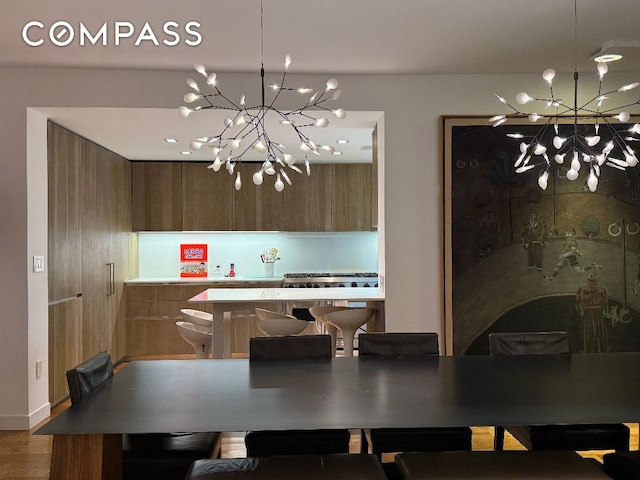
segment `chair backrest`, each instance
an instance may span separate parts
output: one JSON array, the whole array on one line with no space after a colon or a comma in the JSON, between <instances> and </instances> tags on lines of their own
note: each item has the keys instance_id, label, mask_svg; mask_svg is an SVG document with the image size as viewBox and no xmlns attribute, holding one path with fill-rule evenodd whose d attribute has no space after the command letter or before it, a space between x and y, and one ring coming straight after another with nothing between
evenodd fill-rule
<instances>
[{"instance_id":1,"label":"chair backrest","mask_svg":"<svg viewBox=\"0 0 640 480\"><path fill-rule=\"evenodd\" d=\"M358 357L375 356L439 356L438 337L437 333L394 333L360 333L358 337Z\"/></svg>"},{"instance_id":2,"label":"chair backrest","mask_svg":"<svg viewBox=\"0 0 640 480\"><path fill-rule=\"evenodd\" d=\"M300 336L264 337L254 337L250 339L249 352L250 361L273 361L322 358L332 358L331 337L328 335L302 335Z\"/></svg>"},{"instance_id":3,"label":"chair backrest","mask_svg":"<svg viewBox=\"0 0 640 480\"><path fill-rule=\"evenodd\" d=\"M571 354L570 341L570 335L566 332L557 331L555 332L529 332L507 333L493 333L489 335L489 347L491 355L529 355L552 354Z\"/></svg>"},{"instance_id":4,"label":"chair backrest","mask_svg":"<svg viewBox=\"0 0 640 480\"><path fill-rule=\"evenodd\" d=\"M66 372L66 377L72 405L73 404L83 399L87 394L113 376L113 367L111 358L109 353L105 351L100 353Z\"/></svg>"}]
</instances>

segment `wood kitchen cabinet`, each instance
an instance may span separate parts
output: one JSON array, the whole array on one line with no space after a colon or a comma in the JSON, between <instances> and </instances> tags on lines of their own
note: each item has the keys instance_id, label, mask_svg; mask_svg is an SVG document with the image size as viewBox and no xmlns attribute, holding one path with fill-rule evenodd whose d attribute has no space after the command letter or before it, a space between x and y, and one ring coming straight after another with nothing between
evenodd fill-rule
<instances>
[{"instance_id":1,"label":"wood kitchen cabinet","mask_svg":"<svg viewBox=\"0 0 640 480\"><path fill-rule=\"evenodd\" d=\"M372 172L371 164L347 164L339 165L335 164L333 168L333 185L331 198L332 204L332 231L370 231L372 227L372 196L371 192Z\"/></svg>"},{"instance_id":2,"label":"wood kitchen cabinet","mask_svg":"<svg viewBox=\"0 0 640 480\"><path fill-rule=\"evenodd\" d=\"M130 165L127 160L50 122L48 129L48 160L49 230L48 234L49 306L49 356L48 360L50 400L54 405L68 395L64 372L103 350L108 350L116 361L124 357L125 349L125 331L123 293L124 279L128 276L129 258L131 239L130 191L131 180Z\"/></svg>"},{"instance_id":3,"label":"wood kitchen cabinet","mask_svg":"<svg viewBox=\"0 0 640 480\"><path fill-rule=\"evenodd\" d=\"M183 231L183 197L182 162L131 162L131 205L132 227L133 231Z\"/></svg>"},{"instance_id":4,"label":"wood kitchen cabinet","mask_svg":"<svg viewBox=\"0 0 640 480\"><path fill-rule=\"evenodd\" d=\"M276 178L265 175L263 185L257 186L253 183L253 175L259 168L258 164L244 163L236 167L241 173L243 186L239 191L233 190L233 231L279 231L284 230L283 203L283 196L281 192L277 192L272 186Z\"/></svg>"},{"instance_id":5,"label":"wood kitchen cabinet","mask_svg":"<svg viewBox=\"0 0 640 480\"><path fill-rule=\"evenodd\" d=\"M331 189L333 166L322 164L312 165L310 177L304 174L292 177L293 186L286 185L283 192L284 216L284 231L314 232L331 231Z\"/></svg>"},{"instance_id":6,"label":"wood kitchen cabinet","mask_svg":"<svg viewBox=\"0 0 640 480\"><path fill-rule=\"evenodd\" d=\"M226 171L214 172L206 168L208 163L182 162L182 195L183 221L180 230L191 231L228 231L232 229L232 199L234 180Z\"/></svg>"},{"instance_id":7,"label":"wood kitchen cabinet","mask_svg":"<svg viewBox=\"0 0 640 480\"><path fill-rule=\"evenodd\" d=\"M131 236L130 201L130 168L127 160L91 142L83 140L83 246L82 251L83 293L82 352L85 359L107 349L116 360L122 358L125 353L125 335L123 290L129 262L128 245Z\"/></svg>"}]
</instances>

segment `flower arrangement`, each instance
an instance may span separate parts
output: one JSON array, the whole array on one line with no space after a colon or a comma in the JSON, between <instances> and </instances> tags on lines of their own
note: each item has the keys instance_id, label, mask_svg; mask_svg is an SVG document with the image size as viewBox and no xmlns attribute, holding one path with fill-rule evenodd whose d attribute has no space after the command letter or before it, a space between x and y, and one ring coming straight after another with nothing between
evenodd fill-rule
<instances>
[{"instance_id":1,"label":"flower arrangement","mask_svg":"<svg viewBox=\"0 0 640 480\"><path fill-rule=\"evenodd\" d=\"M261 253L260 257L262 262L265 263L274 263L278 260L280 260L280 257L278 255L278 249L274 247L273 247L266 249Z\"/></svg>"}]
</instances>

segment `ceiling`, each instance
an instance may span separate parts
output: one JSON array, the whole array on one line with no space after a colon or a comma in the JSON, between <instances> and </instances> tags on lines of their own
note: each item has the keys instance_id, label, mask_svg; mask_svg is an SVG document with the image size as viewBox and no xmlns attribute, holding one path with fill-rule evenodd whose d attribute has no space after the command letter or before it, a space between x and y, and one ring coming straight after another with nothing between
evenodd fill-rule
<instances>
[{"instance_id":1,"label":"ceiling","mask_svg":"<svg viewBox=\"0 0 640 480\"><path fill-rule=\"evenodd\" d=\"M609 52L621 46L625 59L610 66L610 72L640 72L640 0L577 0L577 30L574 30L574 0L348 0L264 0L264 64L267 71L280 71L285 52L292 55L291 73L320 73L329 76L352 74L508 74L540 73L550 66L561 72L571 72L576 64L579 71L594 71L593 55L604 46ZM3 0L3 27L0 31L0 66L189 70L200 61L216 72L255 72L260 62L260 0L185 0L177 1L139 0ZM189 123L179 119L174 110L104 111L99 116L89 108L54 112L65 126L77 126L76 131L132 159L149 159L162 154L144 145L142 140L149 134L157 144L160 123L183 124L175 129L185 129ZM362 113L348 116L341 124L347 131L341 132L325 129L334 141L347 135L368 135L379 113L369 116ZM137 150L118 151L120 147L91 137L100 132L112 132L109 142L117 141L119 130L131 131L140 128L151 131L140 132ZM180 39L176 46L154 46L148 33L137 47L134 40L142 33L146 21L159 42L175 38L162 33L166 22L176 22ZM67 21L77 34L67 47L55 46L48 37L49 27L59 20ZM106 23L108 46L79 46L81 22L93 35ZM135 29L132 36L115 45L114 22L130 22ZM23 27L33 20L41 21L45 28L32 27L28 33L31 40L45 39L43 46L29 47L22 38ZM198 21L201 40L196 47L184 43L197 38L184 30L189 21ZM69 33L59 28L54 31L65 42ZM351 143L360 151L366 142L361 138ZM190 138L204 135L200 131Z\"/></svg>"}]
</instances>

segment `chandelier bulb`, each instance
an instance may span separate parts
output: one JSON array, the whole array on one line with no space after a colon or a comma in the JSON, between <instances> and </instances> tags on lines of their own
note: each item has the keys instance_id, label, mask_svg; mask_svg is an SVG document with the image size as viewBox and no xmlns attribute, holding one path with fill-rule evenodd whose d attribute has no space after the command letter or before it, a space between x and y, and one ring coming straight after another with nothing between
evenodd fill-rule
<instances>
[{"instance_id":1,"label":"chandelier bulb","mask_svg":"<svg viewBox=\"0 0 640 480\"><path fill-rule=\"evenodd\" d=\"M595 173L593 169L592 169L588 178L587 183L588 187L591 192L595 192L597 188L598 184L598 178Z\"/></svg>"},{"instance_id":2,"label":"chandelier bulb","mask_svg":"<svg viewBox=\"0 0 640 480\"><path fill-rule=\"evenodd\" d=\"M548 171L545 170L538 178L538 183L539 187L543 190L546 190L548 185L548 175L549 177Z\"/></svg>"},{"instance_id":3,"label":"chandelier bulb","mask_svg":"<svg viewBox=\"0 0 640 480\"><path fill-rule=\"evenodd\" d=\"M206 83L211 86L215 86L216 85L217 75L216 73L211 73L207 78Z\"/></svg>"},{"instance_id":4,"label":"chandelier bulb","mask_svg":"<svg viewBox=\"0 0 640 480\"><path fill-rule=\"evenodd\" d=\"M585 139L587 142L588 146L592 147L596 145L600 142L601 138L600 136L596 135L595 136L591 136L585 137Z\"/></svg>"},{"instance_id":5,"label":"chandelier bulb","mask_svg":"<svg viewBox=\"0 0 640 480\"><path fill-rule=\"evenodd\" d=\"M284 189L284 183L281 178L280 174L278 172L277 178L274 184L274 187L277 192L282 192Z\"/></svg>"},{"instance_id":6,"label":"chandelier bulb","mask_svg":"<svg viewBox=\"0 0 640 480\"><path fill-rule=\"evenodd\" d=\"M575 170L571 169L567 171L566 178L571 181L573 181L577 179L578 177L578 172Z\"/></svg>"},{"instance_id":7,"label":"chandelier bulb","mask_svg":"<svg viewBox=\"0 0 640 480\"><path fill-rule=\"evenodd\" d=\"M638 160L636 156L633 154L628 153L630 152L625 151L624 153L626 162L630 167L634 167L638 164Z\"/></svg>"},{"instance_id":8,"label":"chandelier bulb","mask_svg":"<svg viewBox=\"0 0 640 480\"><path fill-rule=\"evenodd\" d=\"M183 98L183 101L186 103L192 103L202 97L192 92L188 92L190 93L185 94Z\"/></svg>"},{"instance_id":9,"label":"chandelier bulb","mask_svg":"<svg viewBox=\"0 0 640 480\"><path fill-rule=\"evenodd\" d=\"M288 69L292 61L292 59L291 55L287 53L285 56L285 64L284 62L285 69Z\"/></svg>"},{"instance_id":10,"label":"chandelier bulb","mask_svg":"<svg viewBox=\"0 0 640 480\"><path fill-rule=\"evenodd\" d=\"M198 93L201 93L196 81L190 78L189 77L186 81L187 85Z\"/></svg>"},{"instance_id":11,"label":"chandelier bulb","mask_svg":"<svg viewBox=\"0 0 640 480\"><path fill-rule=\"evenodd\" d=\"M262 184L264 179L263 175L263 171L261 168L260 170L254 173L253 176L253 183L256 185L260 185Z\"/></svg>"},{"instance_id":12,"label":"chandelier bulb","mask_svg":"<svg viewBox=\"0 0 640 480\"><path fill-rule=\"evenodd\" d=\"M261 141L263 140L259 140L255 143L254 148L255 150L259 152L266 152L267 150L267 146Z\"/></svg>"},{"instance_id":13,"label":"chandelier bulb","mask_svg":"<svg viewBox=\"0 0 640 480\"><path fill-rule=\"evenodd\" d=\"M566 138L558 136L555 136L553 140L553 144L555 148L559 150L562 146L566 140Z\"/></svg>"},{"instance_id":14,"label":"chandelier bulb","mask_svg":"<svg viewBox=\"0 0 640 480\"><path fill-rule=\"evenodd\" d=\"M533 113L529 115L528 118L531 123L534 123L538 121L542 117L536 113Z\"/></svg>"},{"instance_id":15,"label":"chandelier bulb","mask_svg":"<svg viewBox=\"0 0 640 480\"><path fill-rule=\"evenodd\" d=\"M542 155L545 153L546 153L547 148L543 145L541 144L537 144L534 150L534 154L537 155Z\"/></svg>"},{"instance_id":16,"label":"chandelier bulb","mask_svg":"<svg viewBox=\"0 0 640 480\"><path fill-rule=\"evenodd\" d=\"M331 100L337 100L341 97L342 93L342 91L338 89L339 90L335 90L331 98L333 99Z\"/></svg>"},{"instance_id":17,"label":"chandelier bulb","mask_svg":"<svg viewBox=\"0 0 640 480\"><path fill-rule=\"evenodd\" d=\"M521 142L519 148L521 153L525 153L528 151L529 145L524 142Z\"/></svg>"},{"instance_id":18,"label":"chandelier bulb","mask_svg":"<svg viewBox=\"0 0 640 480\"><path fill-rule=\"evenodd\" d=\"M571 162L571 170L573 170L577 172L580 170L581 166L580 162L575 156Z\"/></svg>"},{"instance_id":19,"label":"chandelier bulb","mask_svg":"<svg viewBox=\"0 0 640 480\"><path fill-rule=\"evenodd\" d=\"M185 106L180 106L178 109L178 111L179 115L183 118L187 118L192 111L192 110Z\"/></svg>"},{"instance_id":20,"label":"chandelier bulb","mask_svg":"<svg viewBox=\"0 0 640 480\"><path fill-rule=\"evenodd\" d=\"M332 113L339 119L343 119L346 117L346 113L344 109L340 108L339 109L333 110Z\"/></svg>"},{"instance_id":21,"label":"chandelier bulb","mask_svg":"<svg viewBox=\"0 0 640 480\"><path fill-rule=\"evenodd\" d=\"M217 155L211 167L214 171L214 172L218 172L220 169L222 165L222 162L218 156Z\"/></svg>"},{"instance_id":22,"label":"chandelier bulb","mask_svg":"<svg viewBox=\"0 0 640 480\"><path fill-rule=\"evenodd\" d=\"M234 183L234 187L237 191L241 189L242 186L241 175L239 170L236 175L236 178Z\"/></svg>"},{"instance_id":23,"label":"chandelier bulb","mask_svg":"<svg viewBox=\"0 0 640 480\"><path fill-rule=\"evenodd\" d=\"M602 79L604 75L608 72L608 64L605 62L598 62L597 65L597 69L600 75L600 79Z\"/></svg>"},{"instance_id":24,"label":"chandelier bulb","mask_svg":"<svg viewBox=\"0 0 640 480\"><path fill-rule=\"evenodd\" d=\"M621 92L626 91L628 91L637 88L639 85L640 87L640 82L635 82L621 87L617 90Z\"/></svg>"},{"instance_id":25,"label":"chandelier bulb","mask_svg":"<svg viewBox=\"0 0 640 480\"><path fill-rule=\"evenodd\" d=\"M314 125L320 127L325 127L329 125L329 123L328 119L323 117L324 118L320 118L314 121Z\"/></svg>"},{"instance_id":26,"label":"chandelier bulb","mask_svg":"<svg viewBox=\"0 0 640 480\"><path fill-rule=\"evenodd\" d=\"M293 185L289 177L283 169L280 169L280 175L282 176L289 186Z\"/></svg>"},{"instance_id":27,"label":"chandelier bulb","mask_svg":"<svg viewBox=\"0 0 640 480\"><path fill-rule=\"evenodd\" d=\"M293 155L286 153L284 155L284 160L287 165L291 165L295 163L295 158Z\"/></svg>"},{"instance_id":28,"label":"chandelier bulb","mask_svg":"<svg viewBox=\"0 0 640 480\"><path fill-rule=\"evenodd\" d=\"M564 154L556 154L554 158L554 159L557 164L561 165L564 163L564 159L566 155L566 153L562 153Z\"/></svg>"},{"instance_id":29,"label":"chandelier bulb","mask_svg":"<svg viewBox=\"0 0 640 480\"><path fill-rule=\"evenodd\" d=\"M630 118L630 114L627 112L621 112L617 115L614 115L614 117L622 123L624 123L628 122Z\"/></svg>"},{"instance_id":30,"label":"chandelier bulb","mask_svg":"<svg viewBox=\"0 0 640 480\"><path fill-rule=\"evenodd\" d=\"M190 143L189 148L192 150L200 150L203 144L202 142L194 140Z\"/></svg>"},{"instance_id":31,"label":"chandelier bulb","mask_svg":"<svg viewBox=\"0 0 640 480\"><path fill-rule=\"evenodd\" d=\"M548 82L551 86L552 81L555 76L556 73L554 69L550 68L547 68L542 74L542 78Z\"/></svg>"},{"instance_id":32,"label":"chandelier bulb","mask_svg":"<svg viewBox=\"0 0 640 480\"><path fill-rule=\"evenodd\" d=\"M207 75L207 73L204 65L200 63L196 64L195 63L194 67L196 71L197 72L206 77Z\"/></svg>"},{"instance_id":33,"label":"chandelier bulb","mask_svg":"<svg viewBox=\"0 0 640 480\"><path fill-rule=\"evenodd\" d=\"M640 123L635 123L632 128L633 132L640 135Z\"/></svg>"},{"instance_id":34,"label":"chandelier bulb","mask_svg":"<svg viewBox=\"0 0 640 480\"><path fill-rule=\"evenodd\" d=\"M263 165L264 174L265 173L268 175L274 175L276 172L271 161L269 160L267 160Z\"/></svg>"},{"instance_id":35,"label":"chandelier bulb","mask_svg":"<svg viewBox=\"0 0 640 480\"><path fill-rule=\"evenodd\" d=\"M331 90L335 90L338 86L338 81L335 79L329 79L326 83L326 89L327 91Z\"/></svg>"},{"instance_id":36,"label":"chandelier bulb","mask_svg":"<svg viewBox=\"0 0 640 480\"><path fill-rule=\"evenodd\" d=\"M305 168L307 176L310 176L311 171L310 166L310 165L309 161L307 157L305 157Z\"/></svg>"},{"instance_id":37,"label":"chandelier bulb","mask_svg":"<svg viewBox=\"0 0 640 480\"><path fill-rule=\"evenodd\" d=\"M232 140L229 145L230 150L236 150L239 148L241 140L238 138Z\"/></svg>"},{"instance_id":38,"label":"chandelier bulb","mask_svg":"<svg viewBox=\"0 0 640 480\"><path fill-rule=\"evenodd\" d=\"M526 92L521 92L516 95L516 99L517 103L523 105L533 100L533 98L529 96Z\"/></svg>"}]
</instances>

